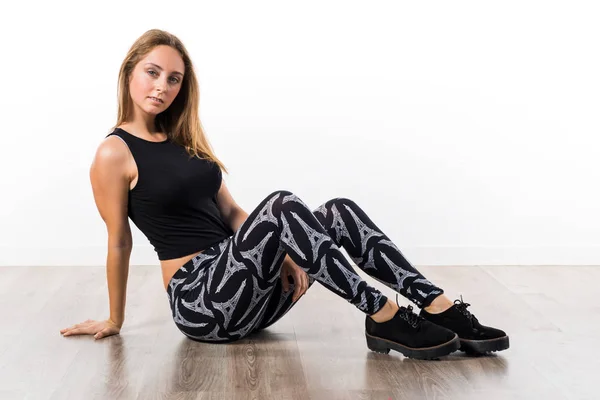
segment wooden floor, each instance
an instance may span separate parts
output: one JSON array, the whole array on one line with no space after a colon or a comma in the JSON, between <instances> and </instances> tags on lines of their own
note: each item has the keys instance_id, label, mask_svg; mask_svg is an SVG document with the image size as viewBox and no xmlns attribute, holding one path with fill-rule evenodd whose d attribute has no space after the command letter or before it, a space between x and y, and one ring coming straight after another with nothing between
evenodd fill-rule
<instances>
[{"instance_id":1,"label":"wooden floor","mask_svg":"<svg viewBox=\"0 0 600 400\"><path fill-rule=\"evenodd\" d=\"M292 310L280 321L254 337L225 345L203 344L184 338L172 321L158 266L130 268L126 319L121 334L96 341L90 336L61 337L60 329L88 319L102 319L108 316L108 301L104 268L48 267L0 267L0 399L379 399L599 399L600 337L599 267L420 267L426 277L445 289L448 296L454 299L461 295L482 323L505 329L510 336L511 349L490 356L473 358L457 352L438 361L418 361L406 358L395 352L385 355L369 352L364 341L364 314L316 283ZM370 283L392 297L393 291L367 277ZM409 303L400 295L400 305Z\"/></svg>"}]
</instances>

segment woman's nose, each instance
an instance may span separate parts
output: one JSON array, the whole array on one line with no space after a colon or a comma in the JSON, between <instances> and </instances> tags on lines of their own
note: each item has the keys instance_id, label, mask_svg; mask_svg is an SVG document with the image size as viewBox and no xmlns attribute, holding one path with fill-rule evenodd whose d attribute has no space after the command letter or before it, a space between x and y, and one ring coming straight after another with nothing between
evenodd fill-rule
<instances>
[{"instance_id":1,"label":"woman's nose","mask_svg":"<svg viewBox=\"0 0 600 400\"><path fill-rule=\"evenodd\" d=\"M167 89L168 86L166 82L160 81L158 83L156 88L157 92L161 93L165 93Z\"/></svg>"}]
</instances>

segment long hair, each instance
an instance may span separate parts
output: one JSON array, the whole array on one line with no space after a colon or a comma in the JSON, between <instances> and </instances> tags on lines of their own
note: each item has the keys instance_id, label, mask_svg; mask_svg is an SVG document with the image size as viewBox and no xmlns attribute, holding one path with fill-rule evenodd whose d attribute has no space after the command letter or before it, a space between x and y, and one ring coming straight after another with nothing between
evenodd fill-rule
<instances>
[{"instance_id":1,"label":"long hair","mask_svg":"<svg viewBox=\"0 0 600 400\"><path fill-rule=\"evenodd\" d=\"M191 59L182 42L174 35L160 29L152 29L147 31L133 43L120 67L118 82L118 113L117 122L113 129L125 122L129 121L133 116L133 102L130 94L129 83L132 72L139 61L145 57L155 47L161 45L167 45L178 51L183 60L185 69L180 90L176 97L168 109L157 115L155 119L155 128L165 133L174 142L183 146L191 157L196 157L212 161L228 174L228 172L223 163L216 157L206 136L199 117L199 86Z\"/></svg>"}]
</instances>

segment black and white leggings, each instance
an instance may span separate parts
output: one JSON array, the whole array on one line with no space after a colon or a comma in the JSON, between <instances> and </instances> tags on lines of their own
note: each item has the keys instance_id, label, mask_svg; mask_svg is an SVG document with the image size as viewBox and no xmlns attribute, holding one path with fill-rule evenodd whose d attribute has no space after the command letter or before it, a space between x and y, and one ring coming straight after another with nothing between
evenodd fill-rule
<instances>
[{"instance_id":1,"label":"black and white leggings","mask_svg":"<svg viewBox=\"0 0 600 400\"><path fill-rule=\"evenodd\" d=\"M355 271L338 247L343 247L354 262L370 276L403 295L422 309L444 291L428 281L408 262L394 243L379 229L356 203L346 198L332 198L312 212L302 200L289 191L279 190L266 197L248 217L235 233L210 247L183 265L170 280L167 291L174 321L183 334L194 340L212 342L228 342L242 338L275 322L291 309L294 285L290 283L290 290L283 293L280 275L281 266L286 253L309 276L309 287L316 280L329 290L347 300L369 316L376 313L388 300L381 292L367 284Z\"/></svg>"}]
</instances>

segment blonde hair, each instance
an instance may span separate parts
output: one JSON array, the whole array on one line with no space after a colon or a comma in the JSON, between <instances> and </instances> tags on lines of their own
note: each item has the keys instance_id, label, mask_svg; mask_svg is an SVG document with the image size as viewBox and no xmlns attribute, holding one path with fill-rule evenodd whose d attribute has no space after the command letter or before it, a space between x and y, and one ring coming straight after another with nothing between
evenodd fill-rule
<instances>
[{"instance_id":1,"label":"blonde hair","mask_svg":"<svg viewBox=\"0 0 600 400\"><path fill-rule=\"evenodd\" d=\"M223 170L228 173L223 163L216 157L206 136L199 117L199 87L192 62L182 42L174 35L160 29L152 29L147 31L134 42L123 61L119 71L118 88L118 113L117 122L112 130L133 117L133 105L129 88L129 82L133 71L138 62L157 46L162 45L167 45L178 51L183 60L185 69L180 91L168 109L157 115L155 119L155 127L166 134L174 142L183 146L191 157L195 156L213 161Z\"/></svg>"}]
</instances>

